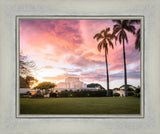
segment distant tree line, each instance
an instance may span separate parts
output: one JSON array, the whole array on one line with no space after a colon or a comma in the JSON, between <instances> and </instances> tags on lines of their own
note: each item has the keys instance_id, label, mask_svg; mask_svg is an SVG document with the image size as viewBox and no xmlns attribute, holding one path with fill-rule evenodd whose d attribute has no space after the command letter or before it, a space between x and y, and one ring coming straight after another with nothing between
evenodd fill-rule
<instances>
[{"instance_id":1,"label":"distant tree line","mask_svg":"<svg viewBox=\"0 0 160 134\"><path fill-rule=\"evenodd\" d=\"M55 87L56 87L56 85L55 83L47 82L41 82L43 83L39 83L36 87L33 88L35 89L39 89L35 95L32 95L33 98L40 98L45 96L43 95L49 94L51 98L52 97L56 97L54 98L60 97L58 98L65 97L105 97L107 92L108 91L104 89L104 87L97 83L92 83L87 85L87 87L94 88L99 88L96 90L91 90L93 89L85 90L67 90L67 89L60 92L56 91L52 92L54 91L50 90L51 89ZM137 88L131 85L126 85L128 86L127 91L128 89L127 93L129 97L130 96L140 97L140 87L137 87ZM124 88L124 85L123 85L119 88L114 88L113 90L109 90L109 96L112 97L114 96L117 97L121 95L117 92L113 94L114 89L115 90L119 91L120 90L125 90L121 88ZM43 92L39 91L42 90L43 90ZM27 95L30 95L28 92ZM45 93L44 91L45 89Z\"/></svg>"},{"instance_id":2,"label":"distant tree line","mask_svg":"<svg viewBox=\"0 0 160 134\"><path fill-rule=\"evenodd\" d=\"M68 90L70 91L66 90L64 91L63 91L55 93L51 92L50 95L50 97L105 97L107 92L106 90L98 90L94 91L90 90L75 90L77 91ZM110 96L113 96L113 92L114 91L110 90Z\"/></svg>"}]
</instances>

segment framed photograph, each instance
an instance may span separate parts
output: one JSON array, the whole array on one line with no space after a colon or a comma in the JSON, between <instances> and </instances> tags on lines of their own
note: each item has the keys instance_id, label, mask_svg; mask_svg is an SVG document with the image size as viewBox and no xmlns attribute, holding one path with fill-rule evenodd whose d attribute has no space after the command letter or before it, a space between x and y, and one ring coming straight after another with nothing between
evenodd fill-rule
<instances>
[{"instance_id":1,"label":"framed photograph","mask_svg":"<svg viewBox=\"0 0 160 134\"><path fill-rule=\"evenodd\" d=\"M83 117L81 118L90 117L97 118L118 117L133 117L138 118L143 117L144 102L143 93L144 89L143 72L143 42L144 16L113 16L115 17L99 16L46 16L16 16L17 42L17 70L19 70L17 73L17 117L66 117Z\"/></svg>"},{"instance_id":2,"label":"framed photograph","mask_svg":"<svg viewBox=\"0 0 160 134\"><path fill-rule=\"evenodd\" d=\"M1 54L0 59L1 63L0 70L0 133L7 134L29 134L51 134L49 133L58 134L92 134L103 133L122 134L135 133L139 134L148 133L157 134L160 130L160 101L159 96L160 92L159 75L159 52L160 48L159 41L159 23L160 19L158 15L160 3L155 0L152 2L146 0L141 2L137 0L133 2L124 0L116 1L89 1L59 0L49 1L17 1L13 2L0 0L0 38L0 52Z\"/></svg>"}]
</instances>

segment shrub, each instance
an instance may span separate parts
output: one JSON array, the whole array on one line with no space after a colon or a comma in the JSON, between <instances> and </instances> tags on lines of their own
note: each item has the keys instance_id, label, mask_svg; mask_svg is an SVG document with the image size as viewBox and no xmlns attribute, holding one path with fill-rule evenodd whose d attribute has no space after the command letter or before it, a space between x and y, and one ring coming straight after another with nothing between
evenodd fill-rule
<instances>
[{"instance_id":1,"label":"shrub","mask_svg":"<svg viewBox=\"0 0 160 134\"><path fill-rule=\"evenodd\" d=\"M58 95L60 97L68 97L69 95L68 96L68 91L61 91L63 92L59 92Z\"/></svg>"},{"instance_id":2,"label":"shrub","mask_svg":"<svg viewBox=\"0 0 160 134\"><path fill-rule=\"evenodd\" d=\"M30 98L32 96L30 94L24 93L25 94L20 94L20 98Z\"/></svg>"},{"instance_id":3,"label":"shrub","mask_svg":"<svg viewBox=\"0 0 160 134\"><path fill-rule=\"evenodd\" d=\"M134 92L132 91L128 91L128 96L134 96Z\"/></svg>"},{"instance_id":4,"label":"shrub","mask_svg":"<svg viewBox=\"0 0 160 134\"><path fill-rule=\"evenodd\" d=\"M31 92L29 91L28 90L26 94L28 95L31 95Z\"/></svg>"},{"instance_id":5,"label":"shrub","mask_svg":"<svg viewBox=\"0 0 160 134\"><path fill-rule=\"evenodd\" d=\"M114 93L113 96L118 97L121 95L118 93Z\"/></svg>"},{"instance_id":6,"label":"shrub","mask_svg":"<svg viewBox=\"0 0 160 134\"><path fill-rule=\"evenodd\" d=\"M75 91L63 91L58 93L57 96L60 97L105 97L106 95L106 90L99 90L95 91L89 90L77 90ZM112 90L109 91L111 97L112 95L113 97L113 93Z\"/></svg>"},{"instance_id":7,"label":"shrub","mask_svg":"<svg viewBox=\"0 0 160 134\"><path fill-rule=\"evenodd\" d=\"M113 90L109 90L109 97L112 97L113 95Z\"/></svg>"},{"instance_id":8,"label":"shrub","mask_svg":"<svg viewBox=\"0 0 160 134\"><path fill-rule=\"evenodd\" d=\"M135 93L140 93L140 88L136 88Z\"/></svg>"},{"instance_id":9,"label":"shrub","mask_svg":"<svg viewBox=\"0 0 160 134\"><path fill-rule=\"evenodd\" d=\"M50 97L57 97L57 94L52 92L50 93Z\"/></svg>"},{"instance_id":10,"label":"shrub","mask_svg":"<svg viewBox=\"0 0 160 134\"><path fill-rule=\"evenodd\" d=\"M140 97L140 93L135 93L134 96L139 98Z\"/></svg>"},{"instance_id":11,"label":"shrub","mask_svg":"<svg viewBox=\"0 0 160 134\"><path fill-rule=\"evenodd\" d=\"M43 98L44 96L40 94L36 94L31 96L33 97L31 98Z\"/></svg>"},{"instance_id":12,"label":"shrub","mask_svg":"<svg viewBox=\"0 0 160 134\"><path fill-rule=\"evenodd\" d=\"M127 91L134 91L134 89L129 87L128 87Z\"/></svg>"}]
</instances>

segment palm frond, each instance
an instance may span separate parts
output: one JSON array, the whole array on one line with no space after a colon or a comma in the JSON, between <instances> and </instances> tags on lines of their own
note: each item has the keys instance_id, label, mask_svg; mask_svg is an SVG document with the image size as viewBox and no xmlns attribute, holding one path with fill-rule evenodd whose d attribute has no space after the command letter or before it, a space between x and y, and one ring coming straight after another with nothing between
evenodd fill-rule
<instances>
[{"instance_id":1,"label":"palm frond","mask_svg":"<svg viewBox=\"0 0 160 134\"><path fill-rule=\"evenodd\" d=\"M121 31L122 39L126 40L127 44L128 42L128 38L126 32L123 30Z\"/></svg>"},{"instance_id":2,"label":"palm frond","mask_svg":"<svg viewBox=\"0 0 160 134\"><path fill-rule=\"evenodd\" d=\"M100 39L100 43L99 41L97 48L99 52L100 51L101 53L102 48L105 49L106 49L107 54L108 52L108 45L112 47L113 50L114 46L111 40L115 38L115 41L117 39L115 35L116 34L112 34L108 33L110 30L109 26L108 28L104 29L99 33L96 34L93 38L97 40L98 42Z\"/></svg>"},{"instance_id":3,"label":"palm frond","mask_svg":"<svg viewBox=\"0 0 160 134\"><path fill-rule=\"evenodd\" d=\"M113 47L112 48L113 50L114 46L111 40L109 39L107 39L109 43L109 46Z\"/></svg>"},{"instance_id":4,"label":"palm frond","mask_svg":"<svg viewBox=\"0 0 160 134\"><path fill-rule=\"evenodd\" d=\"M102 42L103 41L99 42L97 48L99 52L101 52L102 46L103 45Z\"/></svg>"},{"instance_id":5,"label":"palm frond","mask_svg":"<svg viewBox=\"0 0 160 134\"><path fill-rule=\"evenodd\" d=\"M136 40L135 43L135 49L138 49L140 52L140 29L138 29L137 34Z\"/></svg>"},{"instance_id":6,"label":"palm frond","mask_svg":"<svg viewBox=\"0 0 160 134\"><path fill-rule=\"evenodd\" d=\"M122 27L127 26L129 21L127 20L123 20L122 23Z\"/></svg>"},{"instance_id":7,"label":"palm frond","mask_svg":"<svg viewBox=\"0 0 160 134\"><path fill-rule=\"evenodd\" d=\"M120 27L114 27L113 30L113 34L117 34L121 29Z\"/></svg>"},{"instance_id":8,"label":"palm frond","mask_svg":"<svg viewBox=\"0 0 160 134\"><path fill-rule=\"evenodd\" d=\"M103 38L102 34L98 33L93 37L95 40L95 37L98 42L100 39L104 39Z\"/></svg>"},{"instance_id":9,"label":"palm frond","mask_svg":"<svg viewBox=\"0 0 160 134\"><path fill-rule=\"evenodd\" d=\"M104 34L105 33L105 29L103 29L100 33L100 34Z\"/></svg>"},{"instance_id":10,"label":"palm frond","mask_svg":"<svg viewBox=\"0 0 160 134\"><path fill-rule=\"evenodd\" d=\"M93 37L94 39L98 37L99 35L99 33L95 34Z\"/></svg>"},{"instance_id":11,"label":"palm frond","mask_svg":"<svg viewBox=\"0 0 160 134\"><path fill-rule=\"evenodd\" d=\"M136 28L132 25L128 25L130 26L126 26L124 27L127 31L133 33L131 34L135 34L135 32Z\"/></svg>"},{"instance_id":12,"label":"palm frond","mask_svg":"<svg viewBox=\"0 0 160 134\"><path fill-rule=\"evenodd\" d=\"M106 27L106 32L107 34L110 30L109 26L107 29Z\"/></svg>"},{"instance_id":13,"label":"palm frond","mask_svg":"<svg viewBox=\"0 0 160 134\"><path fill-rule=\"evenodd\" d=\"M112 21L117 23L121 25L121 20L112 20Z\"/></svg>"},{"instance_id":14,"label":"palm frond","mask_svg":"<svg viewBox=\"0 0 160 134\"><path fill-rule=\"evenodd\" d=\"M132 24L139 24L140 22L140 20L130 20L129 22L130 26Z\"/></svg>"}]
</instances>

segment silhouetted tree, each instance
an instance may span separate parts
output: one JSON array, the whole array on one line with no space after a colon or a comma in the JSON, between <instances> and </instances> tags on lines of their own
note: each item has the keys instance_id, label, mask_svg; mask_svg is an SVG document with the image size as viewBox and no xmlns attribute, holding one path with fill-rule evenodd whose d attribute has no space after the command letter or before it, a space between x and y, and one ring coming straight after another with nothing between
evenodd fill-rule
<instances>
[{"instance_id":1,"label":"silhouetted tree","mask_svg":"<svg viewBox=\"0 0 160 134\"><path fill-rule=\"evenodd\" d=\"M119 38L120 45L123 41L123 52L124 68L124 75L125 91L125 96L127 96L127 74L126 61L125 46L125 42L128 43L127 31L133 33L131 34L135 34L135 29L134 24L133 26L130 20L115 20L113 21L117 23L114 25L113 31L113 35L114 33L117 37L118 40Z\"/></svg>"},{"instance_id":2,"label":"silhouetted tree","mask_svg":"<svg viewBox=\"0 0 160 134\"><path fill-rule=\"evenodd\" d=\"M26 55L25 57L21 52L20 55L19 63L20 71L20 76L25 77L29 75L30 77L32 74L32 70L35 70L36 66L35 68L35 63L33 61L29 61Z\"/></svg>"},{"instance_id":3,"label":"silhouetted tree","mask_svg":"<svg viewBox=\"0 0 160 134\"><path fill-rule=\"evenodd\" d=\"M27 88L31 87L34 83L38 82L38 80L32 76L32 71L36 69L35 64L33 61L29 61L26 55L25 57L21 52L20 55L19 63L20 73L20 88Z\"/></svg>"},{"instance_id":4,"label":"silhouetted tree","mask_svg":"<svg viewBox=\"0 0 160 134\"><path fill-rule=\"evenodd\" d=\"M98 88L102 90L106 89L105 88L99 84L97 83L91 83L87 85L87 87L92 88Z\"/></svg>"},{"instance_id":5,"label":"silhouetted tree","mask_svg":"<svg viewBox=\"0 0 160 134\"><path fill-rule=\"evenodd\" d=\"M115 37L114 35L109 33L110 29L111 28L107 28L101 31L101 32L96 34L93 38L97 40L98 44L98 48L97 46L99 52L101 52L102 47L103 48L105 52L105 58L106 68L107 82L107 96L109 96L109 79L108 64L107 56L108 52L108 46L112 47L113 50L114 47L112 41L112 39L116 38Z\"/></svg>"}]
</instances>

